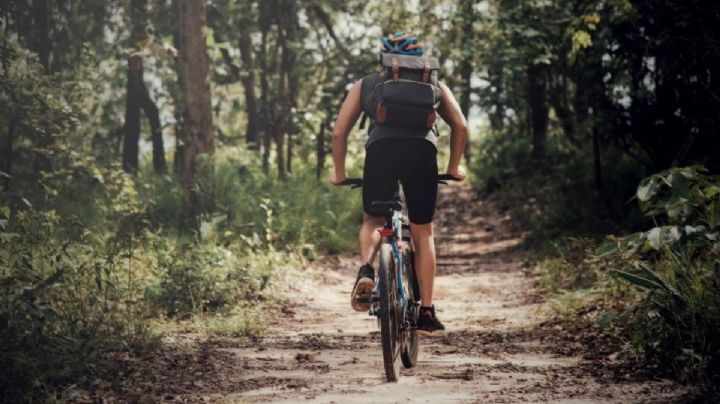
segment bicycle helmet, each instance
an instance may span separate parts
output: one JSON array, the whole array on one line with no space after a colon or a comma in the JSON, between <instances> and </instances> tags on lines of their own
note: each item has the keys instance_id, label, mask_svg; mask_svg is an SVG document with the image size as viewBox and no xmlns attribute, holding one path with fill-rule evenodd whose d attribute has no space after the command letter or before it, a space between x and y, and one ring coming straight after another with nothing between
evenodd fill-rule
<instances>
[{"instance_id":1,"label":"bicycle helmet","mask_svg":"<svg viewBox=\"0 0 720 404\"><path fill-rule=\"evenodd\" d=\"M412 56L423 56L423 50L416 37L409 33L400 32L396 32L386 35L388 36L382 38L380 48L380 52L383 53L398 54Z\"/></svg>"}]
</instances>

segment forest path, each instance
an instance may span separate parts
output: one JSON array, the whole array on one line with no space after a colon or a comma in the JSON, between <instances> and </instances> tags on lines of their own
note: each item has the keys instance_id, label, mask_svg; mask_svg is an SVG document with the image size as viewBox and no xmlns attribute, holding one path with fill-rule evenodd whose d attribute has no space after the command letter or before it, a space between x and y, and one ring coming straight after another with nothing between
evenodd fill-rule
<instances>
[{"instance_id":1,"label":"forest path","mask_svg":"<svg viewBox=\"0 0 720 404\"><path fill-rule=\"evenodd\" d=\"M542 295L532 274L522 266L524 255L519 247L521 236L508 216L501 215L488 203L477 199L470 187L454 185L441 188L436 224L439 264L436 285L436 305L448 331L443 337L422 338L418 367L404 370L398 383L387 383L384 378L376 318L350 310L349 295L356 272L357 258L336 258L330 267L311 269L313 276L302 287L293 286L286 292L297 295L272 323L269 335L255 343L228 347L222 350L242 362L243 391L218 398L220 402L293 402L304 401L346 403L359 402L441 402L445 401L504 402L532 401L583 402L675 401L681 398L682 390L670 382L645 380L617 361L612 347L592 340L580 329L571 333L548 321L547 310L542 310Z\"/></svg>"}]
</instances>

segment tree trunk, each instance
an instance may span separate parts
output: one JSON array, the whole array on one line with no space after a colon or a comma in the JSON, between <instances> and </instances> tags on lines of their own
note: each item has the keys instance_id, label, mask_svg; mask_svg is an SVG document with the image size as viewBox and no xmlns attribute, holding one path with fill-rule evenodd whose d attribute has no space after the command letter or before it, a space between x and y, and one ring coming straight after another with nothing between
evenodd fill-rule
<instances>
[{"instance_id":1,"label":"tree trunk","mask_svg":"<svg viewBox=\"0 0 720 404\"><path fill-rule=\"evenodd\" d=\"M153 163L154 171L159 174L163 174L167 172L167 164L165 158L165 154L161 123L160 121L158 108L154 102L150 97L147 89L142 80L140 84L142 108L150 124L152 145L153 149Z\"/></svg>"},{"instance_id":2,"label":"tree trunk","mask_svg":"<svg viewBox=\"0 0 720 404\"><path fill-rule=\"evenodd\" d=\"M138 166L138 146L140 130L141 97L138 90L142 82L142 58L138 55L131 55L128 59L128 64L126 90L125 119L122 158L122 167L127 172L133 172L137 170Z\"/></svg>"},{"instance_id":3,"label":"tree trunk","mask_svg":"<svg viewBox=\"0 0 720 404\"><path fill-rule=\"evenodd\" d=\"M130 38L130 44L134 49L139 49L141 44L147 37L147 6L148 0L130 0L130 15L132 27Z\"/></svg>"},{"instance_id":4,"label":"tree trunk","mask_svg":"<svg viewBox=\"0 0 720 404\"><path fill-rule=\"evenodd\" d=\"M212 184L214 144L211 97L209 81L209 68L205 37L206 23L206 0L178 0L178 12L179 56L181 92L184 105L183 116L183 131L182 135L183 149L181 164L181 184L186 196L185 204L186 218L190 219L190 224L196 227L197 214L208 212L212 209L213 193Z\"/></svg>"},{"instance_id":5,"label":"tree trunk","mask_svg":"<svg viewBox=\"0 0 720 404\"><path fill-rule=\"evenodd\" d=\"M473 52L468 52L463 49L462 56L460 63L460 70L462 87L460 97L460 107L464 116L469 119L471 103L471 80L473 72L472 59ZM474 33L475 12L473 2L469 0L462 0L462 19L463 23L462 30L462 44L470 44L475 42ZM467 165L471 164L471 145L469 139L465 146L464 154Z\"/></svg>"},{"instance_id":6,"label":"tree trunk","mask_svg":"<svg viewBox=\"0 0 720 404\"><path fill-rule=\"evenodd\" d=\"M471 83L470 83L472 72L472 66L470 60L465 58L460 62L461 66L462 90L460 96L460 107L463 114L469 120L469 116L471 101ZM470 141L467 141L465 147L464 154L467 165L470 165L471 161L471 150Z\"/></svg>"},{"instance_id":7,"label":"tree trunk","mask_svg":"<svg viewBox=\"0 0 720 404\"><path fill-rule=\"evenodd\" d=\"M0 158L2 158L2 164L0 168L5 175L1 175L0 181L3 187L3 191L7 192L10 188L11 180L13 157L13 145L19 119L16 117L12 117L8 126L8 133L3 146L2 154Z\"/></svg>"},{"instance_id":8,"label":"tree trunk","mask_svg":"<svg viewBox=\"0 0 720 404\"><path fill-rule=\"evenodd\" d=\"M181 69L179 55L174 58L177 75L177 86L172 87L170 91L174 104L174 111L175 125L174 129L175 135L175 150L173 158L173 173L181 177L182 175L182 167L181 163L183 154L183 127L184 107L181 90L184 86L183 82L183 78L180 74ZM179 36L177 24L173 30L173 44L176 50L179 48ZM173 19L177 21L177 0L173 0L174 5L172 9L175 14Z\"/></svg>"},{"instance_id":9,"label":"tree trunk","mask_svg":"<svg viewBox=\"0 0 720 404\"><path fill-rule=\"evenodd\" d=\"M321 179L325 164L325 154L326 149L325 144L325 138L326 122L325 120L321 123L320 130L316 137L316 177L318 180Z\"/></svg>"},{"instance_id":10,"label":"tree trunk","mask_svg":"<svg viewBox=\"0 0 720 404\"><path fill-rule=\"evenodd\" d=\"M528 82L528 100L531 123L532 143L532 154L533 158L538 159L542 158L545 153L548 122L548 108L546 100L546 89L547 69L547 65L530 65L527 70Z\"/></svg>"},{"instance_id":11,"label":"tree trunk","mask_svg":"<svg viewBox=\"0 0 720 404\"><path fill-rule=\"evenodd\" d=\"M550 99L554 110L563 129L564 133L572 145L578 144L575 135L575 131L573 119L568 103L567 96L567 85L565 76L557 77L557 85L552 86L552 91L550 95Z\"/></svg>"},{"instance_id":12,"label":"tree trunk","mask_svg":"<svg viewBox=\"0 0 720 404\"><path fill-rule=\"evenodd\" d=\"M500 131L504 128L505 110L505 104L502 100L502 97L504 89L504 85L503 68L497 68L492 65L488 67L488 74L491 79L491 86L495 87L492 100L495 109L490 114L489 119L491 128L496 131Z\"/></svg>"},{"instance_id":13,"label":"tree trunk","mask_svg":"<svg viewBox=\"0 0 720 404\"><path fill-rule=\"evenodd\" d=\"M239 45L240 55L245 72L242 82L244 89L246 105L247 122L246 133L246 141L250 149L259 149L258 136L258 111L255 90L256 80L253 61L251 38L251 34L249 29L247 29L248 21L243 21L243 28L239 40Z\"/></svg>"},{"instance_id":14,"label":"tree trunk","mask_svg":"<svg viewBox=\"0 0 720 404\"><path fill-rule=\"evenodd\" d=\"M143 60L139 54L132 54L128 60L128 72L126 106L123 145L123 169L129 172L136 171L138 167L138 146L141 125L140 118L140 110L144 111L150 125L153 148L153 165L156 173L165 173L167 169L164 152L161 123L159 117L159 110L151 98L143 80Z\"/></svg>"},{"instance_id":15,"label":"tree trunk","mask_svg":"<svg viewBox=\"0 0 720 404\"><path fill-rule=\"evenodd\" d=\"M282 179L287 178L287 170L284 147L285 137L289 126L292 103L289 88L289 79L291 75L292 65L292 51L288 45L288 40L289 32L292 21L288 16L294 13L292 5L288 3L284 5L278 0L276 3L277 10L280 10L278 28L278 41L281 54L280 61L280 67L278 77L278 96L280 111L278 123L275 127L275 132L274 136L277 147L277 160L278 176Z\"/></svg>"},{"instance_id":16,"label":"tree trunk","mask_svg":"<svg viewBox=\"0 0 720 404\"><path fill-rule=\"evenodd\" d=\"M262 157L262 169L265 174L269 174L269 163L271 143L271 133L274 123L269 105L270 101L268 71L267 57L268 48L267 43L270 26L270 13L268 9L269 6L267 1L263 1L259 3L260 15L261 44L259 57L260 63L261 97L260 120L259 126L261 129L263 150Z\"/></svg>"},{"instance_id":17,"label":"tree trunk","mask_svg":"<svg viewBox=\"0 0 720 404\"><path fill-rule=\"evenodd\" d=\"M50 74L50 60L51 44L49 34L49 17L48 0L35 0L33 3L33 14L35 29L36 31L34 35L34 49L32 49L38 53L39 60L44 69L44 74Z\"/></svg>"}]
</instances>

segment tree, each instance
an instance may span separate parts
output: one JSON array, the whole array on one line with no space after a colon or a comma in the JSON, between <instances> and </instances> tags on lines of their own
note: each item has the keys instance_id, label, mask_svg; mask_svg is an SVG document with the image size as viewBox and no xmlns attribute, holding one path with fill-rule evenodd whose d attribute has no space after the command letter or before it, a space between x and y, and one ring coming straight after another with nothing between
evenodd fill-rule
<instances>
[{"instance_id":1,"label":"tree","mask_svg":"<svg viewBox=\"0 0 720 404\"><path fill-rule=\"evenodd\" d=\"M205 39L206 23L206 7L205 0L177 0L178 11L177 21L178 29L179 74L183 106L183 123L181 140L183 149L180 165L181 184L185 194L185 207L187 218L192 221L196 220L196 215L211 210L213 197L212 179L214 146L213 141L214 135L209 77L209 65Z\"/></svg>"},{"instance_id":2,"label":"tree","mask_svg":"<svg viewBox=\"0 0 720 404\"><path fill-rule=\"evenodd\" d=\"M135 171L138 167L138 144L140 136L140 111L144 111L150 125L153 150L153 166L156 173L163 173L167 172L161 126L158 107L151 98L144 82L143 63L143 57L141 52L137 52L130 55L128 60L126 105L122 157L124 171ZM130 40L132 47L142 48L142 42L147 39L147 0L132 0L130 6L130 12L132 27Z\"/></svg>"},{"instance_id":3,"label":"tree","mask_svg":"<svg viewBox=\"0 0 720 404\"><path fill-rule=\"evenodd\" d=\"M464 116L469 118L472 90L471 81L473 73L473 55L475 54L476 40L474 25L477 18L477 14L474 8L474 2L470 0L460 0L459 10L462 30L460 43L459 43L461 59L459 62L461 87L459 104ZM468 140L466 144L464 153L467 164L471 164L471 144Z\"/></svg>"},{"instance_id":4,"label":"tree","mask_svg":"<svg viewBox=\"0 0 720 404\"><path fill-rule=\"evenodd\" d=\"M153 149L153 166L156 173L165 173L167 169L164 152L163 140L158 108L151 98L143 80L143 57L138 53L130 55L128 59L127 88L125 120L123 144L123 169L127 171L135 171L138 167L138 143L140 135L140 114L143 110L150 124Z\"/></svg>"}]
</instances>

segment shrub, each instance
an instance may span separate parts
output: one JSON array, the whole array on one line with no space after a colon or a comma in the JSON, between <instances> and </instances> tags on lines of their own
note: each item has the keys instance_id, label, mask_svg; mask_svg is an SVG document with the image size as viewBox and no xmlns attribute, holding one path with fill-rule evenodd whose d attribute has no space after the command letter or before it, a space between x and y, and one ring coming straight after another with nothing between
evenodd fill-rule
<instances>
[{"instance_id":1,"label":"shrub","mask_svg":"<svg viewBox=\"0 0 720 404\"><path fill-rule=\"evenodd\" d=\"M720 177L711 175L700 166L667 170L641 181L636 196L644 213L654 219L658 225L650 229L612 240L598 249L599 256L615 267L613 275L639 288L643 293L643 298L631 310L635 323L633 343L643 352L686 380L704 379L710 386L716 385L720 376L720 341L717 337L717 331L720 327Z\"/></svg>"}]
</instances>

